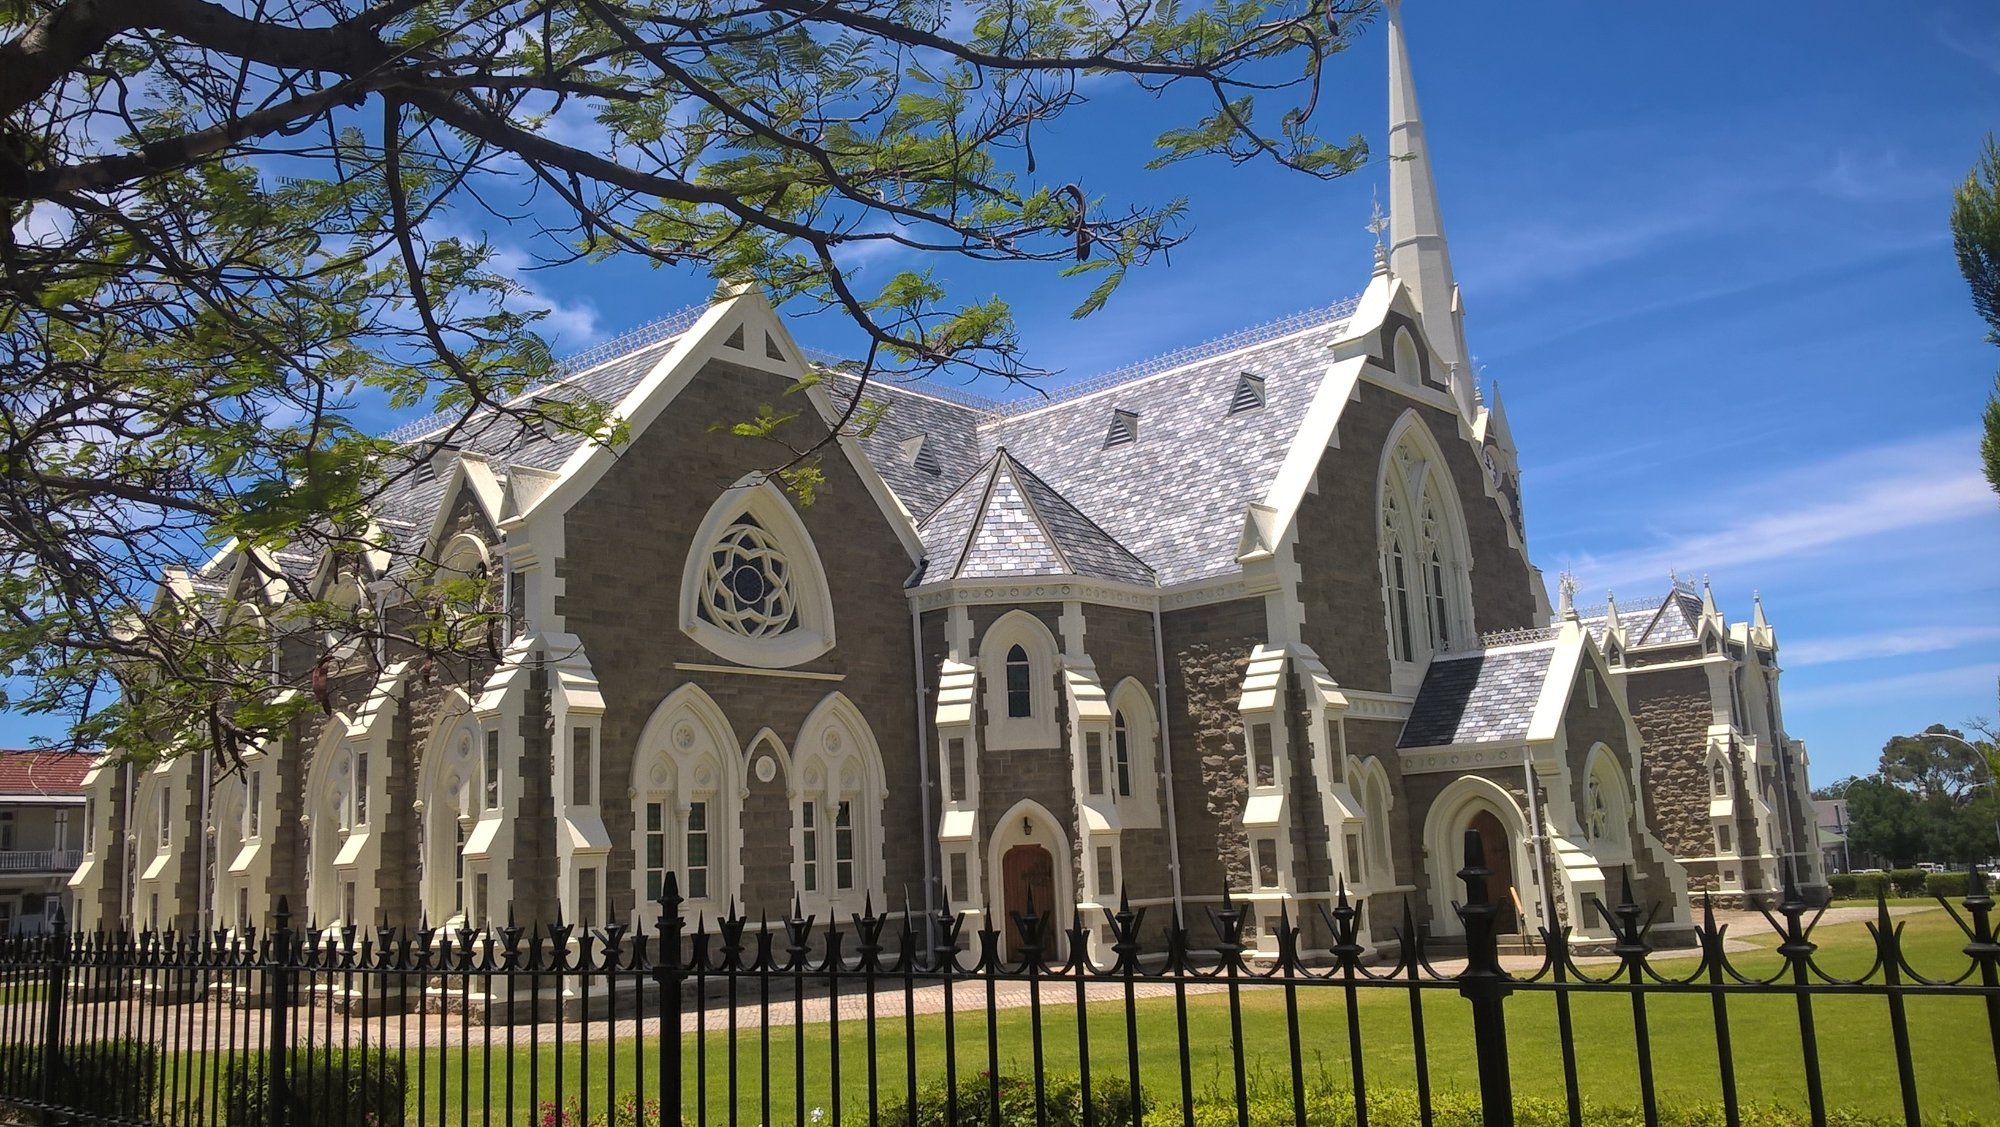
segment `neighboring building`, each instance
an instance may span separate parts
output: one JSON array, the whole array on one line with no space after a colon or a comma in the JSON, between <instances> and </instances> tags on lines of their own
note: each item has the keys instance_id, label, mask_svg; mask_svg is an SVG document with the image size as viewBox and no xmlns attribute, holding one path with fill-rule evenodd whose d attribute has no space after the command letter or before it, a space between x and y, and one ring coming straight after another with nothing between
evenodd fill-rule
<instances>
[{"instance_id":1,"label":"neighboring building","mask_svg":"<svg viewBox=\"0 0 2000 1127\"><path fill-rule=\"evenodd\" d=\"M870 431L830 443L816 500L806 507L764 478L768 451L715 428L777 401L812 369L786 325L759 295L739 292L600 350L538 396L587 395L615 405L629 438L614 451L483 415L444 446L422 425L401 436L417 469L378 509L378 527L403 552L262 560L326 599L413 618L435 575L484 577L510 623L493 660L465 668L412 653L335 651L281 624L284 589L233 549L167 579L168 594L278 626L276 660L290 679L326 661L331 711L246 754L240 772L190 758L141 769L107 764L93 778L93 850L75 883L84 920L187 928L263 925L281 895L303 922L484 927L513 919L654 927L665 877L677 873L690 921L728 911L838 919L864 905L948 907L1000 925L1029 904L1088 915L1128 894L1157 944L1171 904L1195 919L1227 889L1248 905L1261 943L1282 909L1305 926L1308 950L1327 946L1317 909L1346 887L1377 939L1409 913L1435 937L1453 937L1465 830L1478 829L1508 927L1567 922L1589 938L1609 934L1590 899L1614 899L1625 871L1669 938L1689 925L1688 871L1660 835L1707 780L1656 767L1641 738L1658 694L1637 670L1654 652L1614 629L1615 655L1574 611L1554 615L1526 544L1517 453L1502 409L1476 389L1397 10L1390 6L1390 236L1360 297L1022 404L981 403L934 388L869 387L888 411ZM1749 781L1781 738L1726 711L1699 728ZM800 395L799 442L820 436L854 379L840 370ZM1740 888L1768 888L1765 806L1725 809L1746 830ZM1774 653L1775 649L1713 624L1682 663L1713 690L1706 654Z\"/></svg>"},{"instance_id":2,"label":"neighboring building","mask_svg":"<svg viewBox=\"0 0 2000 1127\"><path fill-rule=\"evenodd\" d=\"M0 749L0 935L46 932L60 912L71 916L67 885L82 859L86 801L83 784L94 758L85 754Z\"/></svg>"},{"instance_id":3,"label":"neighboring building","mask_svg":"<svg viewBox=\"0 0 2000 1127\"><path fill-rule=\"evenodd\" d=\"M1843 798L1835 799L1814 799L1813 804L1817 823L1824 873L1839 873L1851 871L1852 867L1848 844L1849 827L1847 801Z\"/></svg>"}]
</instances>

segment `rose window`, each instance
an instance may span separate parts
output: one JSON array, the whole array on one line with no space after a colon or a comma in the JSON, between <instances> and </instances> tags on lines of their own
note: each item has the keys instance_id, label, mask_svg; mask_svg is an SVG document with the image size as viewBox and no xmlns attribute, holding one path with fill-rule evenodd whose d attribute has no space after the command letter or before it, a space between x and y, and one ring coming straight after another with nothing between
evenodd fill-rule
<instances>
[{"instance_id":1,"label":"rose window","mask_svg":"<svg viewBox=\"0 0 2000 1127\"><path fill-rule=\"evenodd\" d=\"M772 536L748 513L735 518L708 553L701 578L698 614L705 621L743 637L762 638L786 633L799 627L798 615L791 582L791 564Z\"/></svg>"}]
</instances>

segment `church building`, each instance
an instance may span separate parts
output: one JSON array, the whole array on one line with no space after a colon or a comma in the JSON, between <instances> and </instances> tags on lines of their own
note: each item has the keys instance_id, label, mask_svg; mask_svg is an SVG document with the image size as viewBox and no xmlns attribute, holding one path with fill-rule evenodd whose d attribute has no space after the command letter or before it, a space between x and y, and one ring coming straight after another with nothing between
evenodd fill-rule
<instances>
[{"instance_id":1,"label":"church building","mask_svg":"<svg viewBox=\"0 0 2000 1127\"><path fill-rule=\"evenodd\" d=\"M667 874L677 874L689 924L739 909L756 918L949 908L1000 928L1011 954L1013 912L1082 913L1097 958L1108 957L1102 910L1129 896L1157 944L1173 907L1203 937L1205 908L1232 894L1265 946L1282 910L1304 925L1307 950L1327 947L1318 907L1346 889L1376 942L1409 916L1432 937L1455 937L1465 830L1479 829L1505 929L1563 924L1600 939L1624 873L1666 936L1692 923L1689 889L1776 890L1788 859L1817 880L1802 749L1783 735L1769 623L1725 626L1711 599L1680 586L1653 608L1553 609L1528 547L1518 455L1500 403L1477 388L1400 19L1389 4L1389 236L1359 297L1021 402L987 402L930 385L878 386L811 357L760 293L738 290L574 360L536 397L591 397L627 424L616 447L483 414L446 440L422 423L400 435L415 467L378 506L383 552L252 559L233 549L167 578L165 592L268 627L281 682L325 667L328 705L231 765L191 756L138 768L111 754L92 772L76 891L81 927L264 928L282 895L300 923L488 928L511 921L653 928ZM320 598L409 620L442 579L484 578L507 621L489 660L464 666L287 631L277 573ZM810 504L769 477L770 449L718 429L794 391L801 445L825 436L855 393L885 409L871 430L833 434Z\"/></svg>"}]
</instances>

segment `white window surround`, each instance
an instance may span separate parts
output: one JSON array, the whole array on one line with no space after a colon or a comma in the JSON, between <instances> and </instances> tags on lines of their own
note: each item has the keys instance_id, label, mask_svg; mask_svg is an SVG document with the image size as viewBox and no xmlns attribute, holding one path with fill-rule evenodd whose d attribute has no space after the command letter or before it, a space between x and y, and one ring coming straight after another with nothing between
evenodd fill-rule
<instances>
[{"instance_id":1,"label":"white window surround","mask_svg":"<svg viewBox=\"0 0 2000 1127\"><path fill-rule=\"evenodd\" d=\"M681 630L707 650L731 662L758 668L789 668L821 656L835 645L834 619L825 571L811 536L789 500L761 474L751 474L731 487L712 505L692 539L683 567L679 601ZM704 591L717 587L718 578L710 566L719 553L727 556L725 562L756 573L748 582L757 588L757 607L766 612L781 605L793 624L785 626L759 621L746 606L744 619L733 629L703 616ZM755 544L748 547L738 542L744 534L731 532L746 515L756 524ZM733 590L722 590L722 597L735 598Z\"/></svg>"},{"instance_id":2,"label":"white window surround","mask_svg":"<svg viewBox=\"0 0 2000 1127\"><path fill-rule=\"evenodd\" d=\"M1158 828L1162 817L1159 790L1161 767L1159 755L1159 728L1150 692L1138 679L1128 678L1116 685L1111 695L1113 719L1110 774L1115 795L1117 783L1117 761L1120 721L1122 717L1130 768L1131 794L1115 797L1121 825L1126 828Z\"/></svg>"},{"instance_id":3,"label":"white window surround","mask_svg":"<svg viewBox=\"0 0 2000 1127\"><path fill-rule=\"evenodd\" d=\"M466 862L463 850L470 842L473 825L479 817L478 784L484 737L476 718L462 711L457 717L440 722L419 771L417 808L422 838L420 857L420 898L425 919L435 926L462 927L469 916L469 889L460 895Z\"/></svg>"},{"instance_id":4,"label":"white window surround","mask_svg":"<svg viewBox=\"0 0 2000 1127\"><path fill-rule=\"evenodd\" d=\"M712 917L737 893L736 859L740 850L741 798L744 792L744 757L741 746L721 709L699 686L689 683L673 691L655 710L641 734L632 768L630 798L635 816L629 846L636 861L629 867L637 905L635 927L651 930L658 918L659 906L646 889L647 805L659 802L663 813L664 869L681 877L684 914L706 911ZM694 802L705 803L708 863L706 896L693 897L687 881L689 815Z\"/></svg>"},{"instance_id":5,"label":"white window surround","mask_svg":"<svg viewBox=\"0 0 2000 1127\"><path fill-rule=\"evenodd\" d=\"M995 621L980 640L978 654L985 723L981 744L987 749L1057 748L1060 744L1055 687L1058 651L1054 637L1040 620L1021 610L1012 610ZM1029 660L1030 715L1023 717L1009 716L1006 658L1016 644L1024 650Z\"/></svg>"},{"instance_id":6,"label":"white window surround","mask_svg":"<svg viewBox=\"0 0 2000 1127\"><path fill-rule=\"evenodd\" d=\"M483 568L490 568L491 550L484 540L470 533L459 533L450 538L437 554L438 565L434 574L434 581L441 582L472 577Z\"/></svg>"},{"instance_id":7,"label":"white window surround","mask_svg":"<svg viewBox=\"0 0 2000 1127\"><path fill-rule=\"evenodd\" d=\"M1586 759L1584 799L1581 809L1584 832L1600 864L1614 864L1631 859L1633 855L1630 825L1632 818L1632 801L1621 769L1613 753L1604 744L1597 744Z\"/></svg>"},{"instance_id":8,"label":"white window surround","mask_svg":"<svg viewBox=\"0 0 2000 1127\"><path fill-rule=\"evenodd\" d=\"M1439 446L1414 410L1407 411L1389 433L1379 466L1377 519L1380 577L1394 692L1414 692L1428 658L1443 648L1457 648L1476 635L1470 595L1471 556L1462 509Z\"/></svg>"},{"instance_id":9,"label":"white window surround","mask_svg":"<svg viewBox=\"0 0 2000 1127\"><path fill-rule=\"evenodd\" d=\"M1349 761L1350 785L1361 802L1363 850L1362 878L1368 891L1380 891L1396 885L1392 861L1390 823L1394 799L1383 764L1377 757Z\"/></svg>"},{"instance_id":10,"label":"white window surround","mask_svg":"<svg viewBox=\"0 0 2000 1127\"><path fill-rule=\"evenodd\" d=\"M835 918L860 908L865 896L879 907L885 903L883 818L887 787L879 746L864 716L846 695L835 691L822 700L804 722L791 755L793 771L793 884L806 908ZM807 801L815 803L818 868L815 890L805 891L803 809ZM852 871L847 887L840 887L839 870L841 828L836 819L842 802L849 803Z\"/></svg>"},{"instance_id":11,"label":"white window surround","mask_svg":"<svg viewBox=\"0 0 2000 1127\"><path fill-rule=\"evenodd\" d=\"M1395 375L1400 379L1414 386L1422 386L1422 359L1413 332L1406 326L1396 329L1392 347L1392 353Z\"/></svg>"}]
</instances>

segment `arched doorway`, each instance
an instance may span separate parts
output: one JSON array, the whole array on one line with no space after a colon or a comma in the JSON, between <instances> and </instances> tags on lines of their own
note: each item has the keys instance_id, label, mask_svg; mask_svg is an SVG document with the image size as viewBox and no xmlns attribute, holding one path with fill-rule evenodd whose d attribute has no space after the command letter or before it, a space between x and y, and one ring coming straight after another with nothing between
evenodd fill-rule
<instances>
[{"instance_id":1,"label":"arched doorway","mask_svg":"<svg viewBox=\"0 0 2000 1127\"><path fill-rule=\"evenodd\" d=\"M1060 924L1050 918L1055 901L1054 882L1054 861L1047 849L1038 844L1025 843L1008 848L1002 862L1003 899L1006 915L1002 923L1010 939L1019 944L1020 933L1015 921L1017 915L1024 916L1031 910L1044 921L1041 927L1043 955L1053 956L1053 940Z\"/></svg>"},{"instance_id":2,"label":"arched doorway","mask_svg":"<svg viewBox=\"0 0 2000 1127\"><path fill-rule=\"evenodd\" d=\"M1482 865L1491 873L1487 880L1488 902L1497 909L1495 917L1496 931L1503 934L1519 931L1519 919L1514 907L1514 878L1512 858L1512 844L1499 819L1490 809L1480 809L1469 821L1467 828L1479 833L1483 857Z\"/></svg>"}]
</instances>

